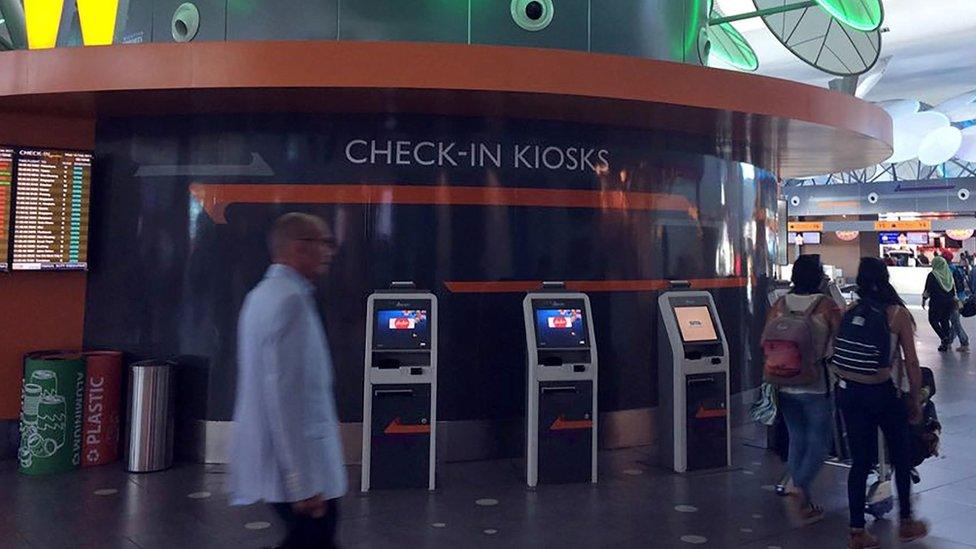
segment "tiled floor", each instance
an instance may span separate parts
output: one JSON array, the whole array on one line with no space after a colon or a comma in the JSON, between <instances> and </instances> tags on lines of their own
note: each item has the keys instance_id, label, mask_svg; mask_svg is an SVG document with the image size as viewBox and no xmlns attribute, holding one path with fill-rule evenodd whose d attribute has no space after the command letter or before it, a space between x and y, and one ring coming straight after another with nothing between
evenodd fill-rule
<instances>
[{"instance_id":1,"label":"tiled floor","mask_svg":"<svg viewBox=\"0 0 976 549\"><path fill-rule=\"evenodd\" d=\"M657 547L844 548L846 527L845 469L826 467L817 487L830 514L825 522L806 528L792 528L783 501L770 490L783 470L775 456L740 443L735 444L735 469L725 472L678 477L652 465L646 448L601 453L599 485L544 486L532 492L523 487L519 462L503 461L443 465L438 492L374 492L365 497L353 492L343 500L339 535L345 547L505 547ZM60 476L29 478L17 474L11 461L0 465L0 547L194 548L221 547L244 548L273 546L282 533L271 514L262 507L229 508L223 491L223 468L182 464L162 474L128 475L115 465ZM976 357L940 356L921 309L914 309L920 324L920 356L937 372L939 393L936 398L944 426L943 457L930 460L921 467L922 483L915 488L919 515L932 520L932 536L910 547L951 548L976 546ZM892 522L882 521L872 525L888 547L895 547ZM477 506L479 497L499 500L495 506ZM189 493L210 492L211 497L191 498ZM971 333L976 337L976 322L966 321ZM351 478L358 478L358 469L350 469Z\"/></svg>"}]
</instances>

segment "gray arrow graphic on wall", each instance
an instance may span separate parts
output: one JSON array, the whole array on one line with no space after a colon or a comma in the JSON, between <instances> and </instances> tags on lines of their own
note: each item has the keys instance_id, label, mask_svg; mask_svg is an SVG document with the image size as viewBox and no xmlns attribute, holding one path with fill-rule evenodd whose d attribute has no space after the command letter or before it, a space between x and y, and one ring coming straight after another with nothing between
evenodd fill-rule
<instances>
[{"instance_id":1,"label":"gray arrow graphic on wall","mask_svg":"<svg viewBox=\"0 0 976 549\"><path fill-rule=\"evenodd\" d=\"M249 164L207 164L185 165L142 165L135 172L135 177L162 177L183 176L206 177L249 176L271 176L275 173L259 153L251 153L251 160Z\"/></svg>"}]
</instances>

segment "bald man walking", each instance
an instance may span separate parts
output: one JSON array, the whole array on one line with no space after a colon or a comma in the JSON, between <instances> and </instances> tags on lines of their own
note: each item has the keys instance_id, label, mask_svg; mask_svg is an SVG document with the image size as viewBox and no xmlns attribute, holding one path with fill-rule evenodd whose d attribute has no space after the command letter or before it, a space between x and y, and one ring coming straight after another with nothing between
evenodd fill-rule
<instances>
[{"instance_id":1,"label":"bald man walking","mask_svg":"<svg viewBox=\"0 0 976 549\"><path fill-rule=\"evenodd\" d=\"M347 483L333 391L333 368L327 338L316 306L312 281L327 274L336 250L335 240L322 218L292 212L277 219L268 240L273 262L262 281L248 293L240 314L238 333L238 380L230 472L231 503L240 506L266 501L285 522L288 532L282 548L334 548L338 514L338 499L346 493Z\"/></svg>"}]
</instances>

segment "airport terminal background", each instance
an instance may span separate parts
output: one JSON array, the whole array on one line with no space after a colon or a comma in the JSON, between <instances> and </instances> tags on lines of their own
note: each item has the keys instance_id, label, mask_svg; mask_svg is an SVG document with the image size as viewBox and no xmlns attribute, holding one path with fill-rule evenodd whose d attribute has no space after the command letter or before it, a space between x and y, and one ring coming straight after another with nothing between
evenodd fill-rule
<instances>
[{"instance_id":1,"label":"airport terminal background","mask_svg":"<svg viewBox=\"0 0 976 549\"><path fill-rule=\"evenodd\" d=\"M828 463L816 485L828 518L808 528L792 525L788 500L775 494L786 468L771 450L770 433L748 418L762 381L760 337L772 294L783 291L798 254L819 254L837 299L851 298L859 258L882 257L917 321L921 365L935 370L942 454L923 463L915 495L919 515L932 521L932 534L912 547L976 547L976 359L959 352L940 353L919 298L935 254L976 254L976 65L976 4L970 0L752 0L252 0L0 0L0 547L265 547L277 544L285 531L268 508L229 506L225 487L237 370L237 322L243 298L268 268L267 233L277 216L295 210L325 218L339 245L332 271L316 285L316 301L329 337L349 493L343 498L339 540L347 547L834 547L846 542L846 466ZM132 404L146 379L171 371L168 414ZM897 522L893 513L871 525L886 547L897 545ZM131 443L172 428L172 445Z\"/></svg>"},{"instance_id":2,"label":"airport terminal background","mask_svg":"<svg viewBox=\"0 0 976 549\"><path fill-rule=\"evenodd\" d=\"M829 512L826 521L806 528L792 528L785 501L773 492L784 471L779 458L758 446L758 432L738 431L733 441L732 469L698 475L677 475L658 465L653 451L647 447L599 452L600 483L548 485L532 491L525 490L521 459L441 464L438 491L414 490L379 491L364 495L355 490L343 500L340 540L348 547L684 547L809 548L842 546L846 523L846 469L828 465L816 485ZM0 531L7 547L269 547L280 541L283 531L270 512L262 507L230 508L224 490L225 466L180 462L166 472L131 476L117 466L104 466L66 475L30 478L16 472L16 461L4 461L0 475L5 497L0 500ZM908 547L961 549L972 546L976 487L976 439L971 423L976 376L968 359L934 352L939 341L928 331L920 332L920 352L937 374L939 414L947 427L943 433L941 457L920 467L922 482L916 486L918 513L934 522L931 537ZM877 523L886 547L898 547L893 519ZM910 307L922 326L925 314L916 301ZM359 466L348 467L352 487L359 477ZM966 326L973 334L976 323L966 320Z\"/></svg>"}]
</instances>

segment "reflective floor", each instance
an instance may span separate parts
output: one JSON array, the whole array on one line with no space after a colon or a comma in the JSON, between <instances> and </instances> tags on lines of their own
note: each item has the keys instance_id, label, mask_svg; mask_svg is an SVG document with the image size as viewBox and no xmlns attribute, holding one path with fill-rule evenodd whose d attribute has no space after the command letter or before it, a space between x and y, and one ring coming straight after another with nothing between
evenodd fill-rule
<instances>
[{"instance_id":1,"label":"reflective floor","mask_svg":"<svg viewBox=\"0 0 976 549\"><path fill-rule=\"evenodd\" d=\"M652 465L648 448L601 453L601 479L598 485L545 486L529 492L520 479L520 464L512 460L443 465L438 492L374 492L365 497L353 492L341 502L340 540L345 547L666 547L829 548L846 546L845 469L827 466L816 487L829 514L824 523L802 528L791 527L785 501L771 491L783 470L775 455L735 441L735 466L732 471L686 476L673 475ZM0 463L0 547L147 547L273 547L283 534L272 515L262 507L229 508L223 491L224 467L180 465L164 473L128 476L115 465L60 476L29 478L16 474L14 462ZM915 488L919 515L932 521L932 536L909 547L951 548L976 546L976 357L937 354L936 341L919 308L914 310L920 325L920 357L936 371L939 392L936 399L943 424L943 457L931 459L920 468L922 483ZM895 547L894 522L882 521L870 525L888 547ZM976 321L966 320L966 325L976 338ZM358 479L358 468L350 468L351 478Z\"/></svg>"}]
</instances>

